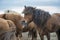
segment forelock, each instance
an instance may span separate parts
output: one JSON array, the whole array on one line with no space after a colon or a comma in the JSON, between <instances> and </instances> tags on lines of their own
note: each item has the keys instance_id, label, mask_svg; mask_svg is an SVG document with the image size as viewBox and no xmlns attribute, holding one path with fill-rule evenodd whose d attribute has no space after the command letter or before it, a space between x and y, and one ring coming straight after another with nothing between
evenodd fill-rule
<instances>
[{"instance_id":1,"label":"forelock","mask_svg":"<svg viewBox=\"0 0 60 40\"><path fill-rule=\"evenodd\" d=\"M26 7L23 12L24 14L27 13L33 13L34 9L35 8L28 6L30 7Z\"/></svg>"}]
</instances>

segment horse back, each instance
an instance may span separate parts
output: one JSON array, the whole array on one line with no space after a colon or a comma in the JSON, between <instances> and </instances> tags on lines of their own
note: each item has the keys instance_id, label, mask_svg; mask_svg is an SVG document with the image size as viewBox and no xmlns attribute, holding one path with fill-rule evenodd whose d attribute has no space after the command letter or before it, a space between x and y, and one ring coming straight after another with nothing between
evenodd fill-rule
<instances>
[{"instance_id":1,"label":"horse back","mask_svg":"<svg viewBox=\"0 0 60 40\"><path fill-rule=\"evenodd\" d=\"M50 16L52 17L50 18L49 18L46 24L47 26L46 27L51 31L55 31L59 29L60 27L60 17L58 15L54 14Z\"/></svg>"}]
</instances>

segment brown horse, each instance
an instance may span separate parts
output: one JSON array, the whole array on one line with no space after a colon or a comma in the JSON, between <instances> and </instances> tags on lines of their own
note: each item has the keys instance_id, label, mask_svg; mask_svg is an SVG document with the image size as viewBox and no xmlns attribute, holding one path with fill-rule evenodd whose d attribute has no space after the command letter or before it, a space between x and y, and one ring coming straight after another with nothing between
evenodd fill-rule
<instances>
[{"instance_id":1,"label":"brown horse","mask_svg":"<svg viewBox=\"0 0 60 40\"><path fill-rule=\"evenodd\" d=\"M19 14L14 12L13 13L9 12L8 12L5 14L0 14L1 15L0 18L4 18L4 19L13 21L16 26L16 33L17 31L16 36L19 37L17 36L21 34L24 27L23 28L23 24L22 26L20 21L22 21L20 20L24 18Z\"/></svg>"},{"instance_id":2,"label":"brown horse","mask_svg":"<svg viewBox=\"0 0 60 40\"><path fill-rule=\"evenodd\" d=\"M6 14L0 14L0 18L4 18L4 19L13 21L16 26L17 30L16 36L19 37L17 36L21 37L22 36L22 32L25 32L35 30L33 27L34 26L27 28L28 27L23 27L22 23L21 25L21 20L24 18L19 14L17 13L12 11L12 13L9 11L7 11ZM35 31L31 32L33 33L37 32ZM33 24L33 23L32 22L32 24Z\"/></svg>"},{"instance_id":3,"label":"brown horse","mask_svg":"<svg viewBox=\"0 0 60 40\"><path fill-rule=\"evenodd\" d=\"M34 8L35 7L29 7L31 6L27 7L25 5L25 9L23 11L24 15L24 19L23 22L24 20L26 24L29 24L32 20L37 26L37 28L39 32L40 37L41 35L41 40L43 40L44 33L46 35L47 35L48 40L50 40L50 34L48 33L55 32L57 33L58 36L58 34L57 30L58 31L60 28L60 23L59 19L60 21L60 17L56 14L57 15L50 15L49 12L47 12L43 10ZM60 39L59 36L58 37L58 40ZM58 18L59 20L57 20Z\"/></svg>"},{"instance_id":4,"label":"brown horse","mask_svg":"<svg viewBox=\"0 0 60 40\"><path fill-rule=\"evenodd\" d=\"M16 27L14 23L10 20L7 20L0 18L0 40L17 40L15 35L16 31Z\"/></svg>"}]
</instances>

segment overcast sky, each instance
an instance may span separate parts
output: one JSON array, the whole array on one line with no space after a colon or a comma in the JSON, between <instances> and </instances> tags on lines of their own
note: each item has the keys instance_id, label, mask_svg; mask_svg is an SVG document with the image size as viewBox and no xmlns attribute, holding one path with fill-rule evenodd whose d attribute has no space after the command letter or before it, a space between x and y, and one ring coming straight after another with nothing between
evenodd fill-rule
<instances>
[{"instance_id":1,"label":"overcast sky","mask_svg":"<svg viewBox=\"0 0 60 40\"><path fill-rule=\"evenodd\" d=\"M45 9L50 11L52 8L53 12L54 10L58 12L59 12L60 8L60 0L0 0L0 11L6 10L9 9L17 10L18 11L22 9L23 9L24 5L29 6L31 6L40 7L40 8L45 10ZM21 9L19 9L19 8L20 8Z\"/></svg>"}]
</instances>

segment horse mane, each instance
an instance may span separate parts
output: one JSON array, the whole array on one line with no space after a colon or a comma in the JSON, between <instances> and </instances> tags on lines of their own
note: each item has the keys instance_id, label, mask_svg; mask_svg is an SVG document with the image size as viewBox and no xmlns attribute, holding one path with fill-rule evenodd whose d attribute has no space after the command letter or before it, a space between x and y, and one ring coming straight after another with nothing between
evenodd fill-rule
<instances>
[{"instance_id":1,"label":"horse mane","mask_svg":"<svg viewBox=\"0 0 60 40\"><path fill-rule=\"evenodd\" d=\"M34 17L32 18L34 18L34 22L38 25L42 25L41 26L45 24L46 22L51 16L49 13L49 12L39 9L35 9L34 14L33 12Z\"/></svg>"}]
</instances>

